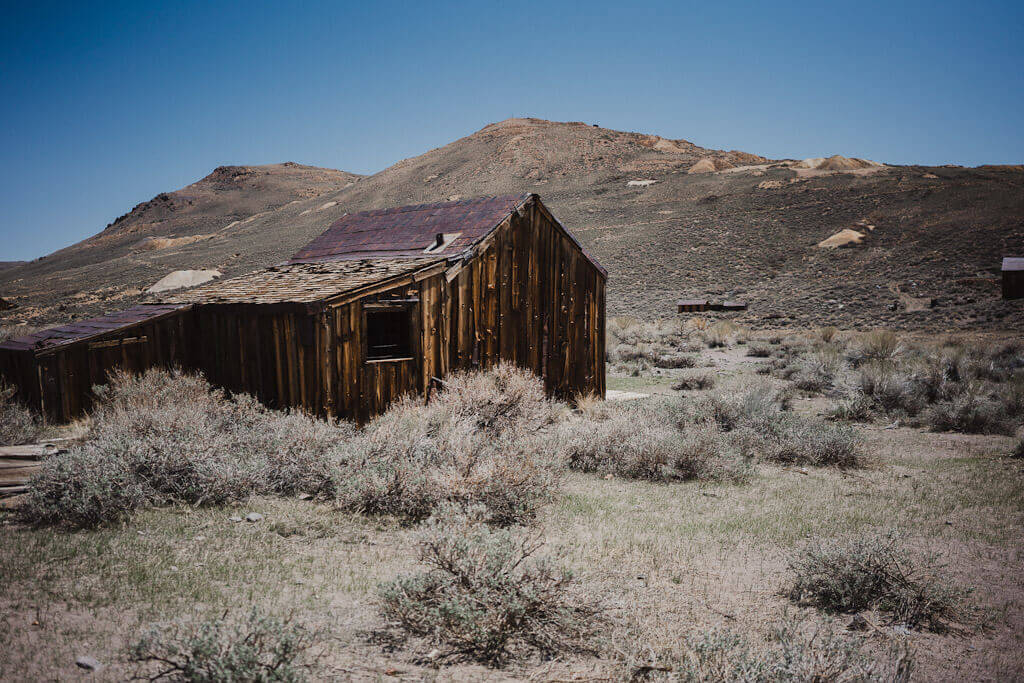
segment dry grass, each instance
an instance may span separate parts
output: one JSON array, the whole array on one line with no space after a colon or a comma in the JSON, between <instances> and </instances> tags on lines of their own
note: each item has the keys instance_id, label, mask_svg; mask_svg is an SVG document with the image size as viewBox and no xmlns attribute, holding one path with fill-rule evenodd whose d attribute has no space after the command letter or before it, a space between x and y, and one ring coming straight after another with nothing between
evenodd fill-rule
<instances>
[{"instance_id":1,"label":"dry grass","mask_svg":"<svg viewBox=\"0 0 1024 683\"><path fill-rule=\"evenodd\" d=\"M782 680L796 676L869 674L890 680L907 667L888 652L888 643L907 641L915 652L915 676L921 680L1012 679L1022 668L1024 609L1019 597L1023 471L1006 455L1018 442L1003 436L928 433L917 429L846 428L873 464L854 472L832 467L802 469L777 467L762 448L793 420L813 429L823 424L812 413L828 409L831 399L790 402L775 380L751 386L740 348L715 353L717 392L695 400L647 399L631 406L659 429L702 431L756 447L748 481L740 487L715 479L652 481L569 471L532 523L574 579L572 594L604 604L606 621L592 643L600 652L562 651L551 661L511 656L501 676L536 680L621 679L634 675L701 680L741 678L744 671L774 672ZM396 674L409 678L482 679L495 676L475 663L423 659L418 647L394 649L395 641L382 637L374 597L377 585L420 571L410 553L419 533L402 519L341 511L330 497L309 501L261 495L219 506L142 508L129 526L106 526L73 534L14 524L3 529L10 541L0 552L0 600L6 614L0 633L6 644L0 677L66 678L75 656L88 651L109 666L104 675L124 679L134 671L120 653L150 623L176 620L184 603L195 611L194 623L223 616L240 621L251 604L281 620L292 614L303 623L332 635L316 677L379 679ZM841 632L844 624L811 607L794 608L784 594L790 579L786 562L815 538L856 538L898 525L915 559L938 553L946 565L942 576L952 584L976 586L971 602L986 614L984 631L969 630L954 636L922 630L903 636L885 625L862 636ZM585 424L614 420L624 405L579 399L574 414L556 406L554 421ZM472 429L491 430L516 402L491 401ZM252 524L227 519L258 510L266 519ZM625 380L631 389L669 386L638 378ZM777 624L796 624L784 640L777 637ZM449 646L425 636L422 648ZM1000 365L984 372L1003 373Z\"/></svg>"}]
</instances>

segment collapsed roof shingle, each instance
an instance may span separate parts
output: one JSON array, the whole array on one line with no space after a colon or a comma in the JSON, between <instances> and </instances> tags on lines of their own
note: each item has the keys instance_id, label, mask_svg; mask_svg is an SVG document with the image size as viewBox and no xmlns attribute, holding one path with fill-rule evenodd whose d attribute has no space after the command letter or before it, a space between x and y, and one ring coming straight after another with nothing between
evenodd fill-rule
<instances>
[{"instance_id":1,"label":"collapsed roof shingle","mask_svg":"<svg viewBox=\"0 0 1024 683\"><path fill-rule=\"evenodd\" d=\"M396 258L351 260L332 262L287 264L213 283L163 297L162 303L232 304L312 303L369 285L423 269L440 261L435 258Z\"/></svg>"}]
</instances>

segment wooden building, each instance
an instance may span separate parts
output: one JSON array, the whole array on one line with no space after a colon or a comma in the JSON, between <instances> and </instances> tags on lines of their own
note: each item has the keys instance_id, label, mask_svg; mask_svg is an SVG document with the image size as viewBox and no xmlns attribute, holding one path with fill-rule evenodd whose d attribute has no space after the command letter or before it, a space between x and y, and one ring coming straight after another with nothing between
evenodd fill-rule
<instances>
[{"instance_id":1,"label":"wooden building","mask_svg":"<svg viewBox=\"0 0 1024 683\"><path fill-rule=\"evenodd\" d=\"M1002 263L1002 297L1005 299L1013 299L1024 298L1024 257L1004 257Z\"/></svg>"},{"instance_id":2,"label":"wooden building","mask_svg":"<svg viewBox=\"0 0 1024 683\"><path fill-rule=\"evenodd\" d=\"M345 215L288 261L265 270L175 294L119 314L46 331L0 344L0 373L16 386L25 400L56 420L71 419L88 408L90 388L117 366L137 371L158 364L202 371L210 381L230 391L251 393L273 408L298 407L314 414L365 420L383 411L394 398L409 392L425 393L451 370L487 367L504 359L530 369L542 377L549 394L565 397L580 393L604 394L605 272L533 194L401 207Z\"/></svg>"}]
</instances>

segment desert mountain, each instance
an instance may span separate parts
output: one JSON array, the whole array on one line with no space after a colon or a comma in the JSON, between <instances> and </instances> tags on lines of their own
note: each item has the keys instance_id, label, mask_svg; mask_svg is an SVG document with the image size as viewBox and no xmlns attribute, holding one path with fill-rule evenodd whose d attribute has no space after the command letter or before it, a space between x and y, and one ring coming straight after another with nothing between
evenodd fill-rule
<instances>
[{"instance_id":1,"label":"desert mountain","mask_svg":"<svg viewBox=\"0 0 1024 683\"><path fill-rule=\"evenodd\" d=\"M177 269L218 269L228 277L283 260L346 212L414 203L527 191L536 192L609 270L609 315L671 316L676 298L743 298L752 306L743 318L752 325L894 325L908 328L1023 326L1019 305L998 300L999 256L1024 249L1024 173L1015 167L981 168L896 166L836 155L804 160L770 160L751 153L705 149L687 141L606 129L582 123L561 123L531 119L509 119L367 177L291 164L255 167L223 167L195 184L144 203L94 237L42 259L0 272L0 295L22 304L5 318L32 321L115 308L137 298L138 291ZM866 233L864 239L839 249L822 249L816 245L845 229ZM909 313L898 306L901 296L933 298L934 308Z\"/></svg>"}]
</instances>

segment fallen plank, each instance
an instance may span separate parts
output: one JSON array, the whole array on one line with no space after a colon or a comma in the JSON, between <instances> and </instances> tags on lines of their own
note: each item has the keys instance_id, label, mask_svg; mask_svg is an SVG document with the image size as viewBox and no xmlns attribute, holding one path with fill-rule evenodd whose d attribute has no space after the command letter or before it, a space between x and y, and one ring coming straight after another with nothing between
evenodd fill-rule
<instances>
[{"instance_id":1,"label":"fallen plank","mask_svg":"<svg viewBox=\"0 0 1024 683\"><path fill-rule=\"evenodd\" d=\"M0 498L4 498L25 493L28 491L28 487L24 485L18 485L14 486L0 486Z\"/></svg>"},{"instance_id":2,"label":"fallen plank","mask_svg":"<svg viewBox=\"0 0 1024 683\"><path fill-rule=\"evenodd\" d=\"M37 459L59 453L63 450L54 444L45 443L47 444L29 444L14 446L0 446L0 458L22 458Z\"/></svg>"},{"instance_id":3,"label":"fallen plank","mask_svg":"<svg viewBox=\"0 0 1024 683\"><path fill-rule=\"evenodd\" d=\"M6 497L0 497L0 509L13 509L19 506L26 496L23 494L17 494Z\"/></svg>"},{"instance_id":4,"label":"fallen plank","mask_svg":"<svg viewBox=\"0 0 1024 683\"><path fill-rule=\"evenodd\" d=\"M17 486L25 484L30 478L34 474L38 471L38 467L24 468L17 470L0 470L0 488L11 486Z\"/></svg>"}]
</instances>

